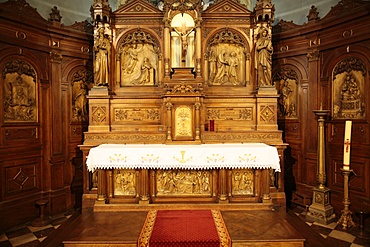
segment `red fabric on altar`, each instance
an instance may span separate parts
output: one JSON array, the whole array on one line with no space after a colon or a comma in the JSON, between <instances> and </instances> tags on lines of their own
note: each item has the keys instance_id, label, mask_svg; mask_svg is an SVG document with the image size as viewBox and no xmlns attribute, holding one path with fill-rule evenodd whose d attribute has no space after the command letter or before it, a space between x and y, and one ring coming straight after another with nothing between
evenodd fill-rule
<instances>
[{"instance_id":1,"label":"red fabric on altar","mask_svg":"<svg viewBox=\"0 0 370 247\"><path fill-rule=\"evenodd\" d=\"M156 214L149 240L148 246L153 247L164 247L168 246L175 247L180 247L184 246L189 247L218 247L222 246L217 227L216 227L214 218L211 210L158 210Z\"/></svg>"}]
</instances>

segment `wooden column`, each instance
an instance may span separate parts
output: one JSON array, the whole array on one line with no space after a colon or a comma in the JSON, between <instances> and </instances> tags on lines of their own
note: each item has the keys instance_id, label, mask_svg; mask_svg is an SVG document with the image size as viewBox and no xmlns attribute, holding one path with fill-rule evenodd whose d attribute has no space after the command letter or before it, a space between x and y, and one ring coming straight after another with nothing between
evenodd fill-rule
<instances>
[{"instance_id":1,"label":"wooden column","mask_svg":"<svg viewBox=\"0 0 370 247\"><path fill-rule=\"evenodd\" d=\"M219 203L226 203L228 202L227 189L227 173L226 169L220 169L219 172L219 193L218 197Z\"/></svg>"},{"instance_id":2,"label":"wooden column","mask_svg":"<svg viewBox=\"0 0 370 247\"><path fill-rule=\"evenodd\" d=\"M262 172L262 202L265 203L271 203L270 188L270 169L263 169Z\"/></svg>"},{"instance_id":3,"label":"wooden column","mask_svg":"<svg viewBox=\"0 0 370 247\"><path fill-rule=\"evenodd\" d=\"M101 201L105 202L106 198L106 171L103 169L99 169L98 172L98 190L97 201Z\"/></svg>"},{"instance_id":4,"label":"wooden column","mask_svg":"<svg viewBox=\"0 0 370 247\"><path fill-rule=\"evenodd\" d=\"M173 106L171 102L167 102L166 104L167 112L167 138L165 139L169 140L172 140L172 132L171 134L172 130L172 106Z\"/></svg>"},{"instance_id":5,"label":"wooden column","mask_svg":"<svg viewBox=\"0 0 370 247\"><path fill-rule=\"evenodd\" d=\"M139 203L142 204L149 204L150 200L149 193L149 174L148 169L142 169L140 173L140 184L141 190L140 199Z\"/></svg>"},{"instance_id":6,"label":"wooden column","mask_svg":"<svg viewBox=\"0 0 370 247\"><path fill-rule=\"evenodd\" d=\"M202 36L201 27L202 18L198 18L195 20L196 30L195 55L196 55L195 59L196 59L195 63L196 69L196 77L201 77L201 55L201 47L202 41L201 34Z\"/></svg>"},{"instance_id":7,"label":"wooden column","mask_svg":"<svg viewBox=\"0 0 370 247\"><path fill-rule=\"evenodd\" d=\"M200 109L201 103L199 102L199 98L196 98L195 109L195 138L196 140L200 140Z\"/></svg>"},{"instance_id":8,"label":"wooden column","mask_svg":"<svg viewBox=\"0 0 370 247\"><path fill-rule=\"evenodd\" d=\"M164 21L164 77L165 77L169 78L170 76L171 71L170 58L170 51L171 47L170 38L170 28L171 22L169 19L165 18Z\"/></svg>"}]
</instances>

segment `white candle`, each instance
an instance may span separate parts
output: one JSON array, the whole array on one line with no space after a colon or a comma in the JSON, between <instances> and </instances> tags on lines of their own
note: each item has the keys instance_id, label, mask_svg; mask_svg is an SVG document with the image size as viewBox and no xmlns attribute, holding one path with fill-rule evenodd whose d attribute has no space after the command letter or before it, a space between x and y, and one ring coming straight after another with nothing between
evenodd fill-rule
<instances>
[{"instance_id":1,"label":"white candle","mask_svg":"<svg viewBox=\"0 0 370 247\"><path fill-rule=\"evenodd\" d=\"M352 121L346 121L345 125L344 142L344 146L343 165L343 169L345 170L349 170L350 168L350 151L351 141L351 137Z\"/></svg>"}]
</instances>

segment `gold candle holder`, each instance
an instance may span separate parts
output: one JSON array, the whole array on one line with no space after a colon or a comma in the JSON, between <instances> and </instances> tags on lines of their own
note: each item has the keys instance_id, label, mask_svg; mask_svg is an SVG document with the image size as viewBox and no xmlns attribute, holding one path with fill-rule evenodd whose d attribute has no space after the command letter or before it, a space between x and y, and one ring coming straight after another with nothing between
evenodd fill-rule
<instances>
[{"instance_id":1,"label":"gold candle holder","mask_svg":"<svg viewBox=\"0 0 370 247\"><path fill-rule=\"evenodd\" d=\"M349 198L349 176L352 171L353 173L353 170L348 170L341 168L342 171L344 179L344 200L343 198L344 209L340 212L342 212L342 214L338 222L338 224L341 224L344 230L351 227L355 225L355 224L352 219L352 213L349 208L350 204L351 204Z\"/></svg>"},{"instance_id":2,"label":"gold candle holder","mask_svg":"<svg viewBox=\"0 0 370 247\"><path fill-rule=\"evenodd\" d=\"M324 132L325 123L325 119L328 115L330 111L328 110L323 110L321 106L319 110L313 110L314 114L317 116L318 126L318 132L317 163L317 172L316 176L318 184L318 186L313 189L313 201L306 215L306 219L313 221L319 222L324 224L328 224L335 221L335 215L333 207L330 204L330 189L325 186L326 179L325 164L325 136Z\"/></svg>"}]
</instances>

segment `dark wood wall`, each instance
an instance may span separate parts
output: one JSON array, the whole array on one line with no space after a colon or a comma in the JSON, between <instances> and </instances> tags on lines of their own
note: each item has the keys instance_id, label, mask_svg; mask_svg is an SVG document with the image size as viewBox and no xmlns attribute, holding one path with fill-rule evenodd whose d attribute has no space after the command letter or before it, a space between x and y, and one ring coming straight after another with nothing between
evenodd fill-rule
<instances>
[{"instance_id":1,"label":"dark wood wall","mask_svg":"<svg viewBox=\"0 0 370 247\"><path fill-rule=\"evenodd\" d=\"M279 125L284 132L284 141L290 145L286 152L285 185L288 200L292 197L292 193L296 191L312 196L312 188L318 184L316 177L318 130L317 119L313 111L321 108L331 110L325 124L326 178L326 185L331 191L331 204L339 216L343 207L343 177L341 169L343 165L344 133L345 120L352 120L351 168L357 173L350 176L350 189L351 211L370 206L370 141L369 124L370 116L369 112L370 98L369 76L370 66L370 2L357 1L341 1L322 19L314 6L308 14L307 24L297 25L291 22L281 21L274 28L274 55L273 78L281 96L279 103L281 107ZM346 75L353 77L359 86L359 94L351 96L358 99L359 106L349 110L345 108L346 101L341 93L341 85ZM291 89L284 93L283 84L286 80ZM288 94L285 99L283 94Z\"/></svg>"},{"instance_id":2,"label":"dark wood wall","mask_svg":"<svg viewBox=\"0 0 370 247\"><path fill-rule=\"evenodd\" d=\"M10 1L0 4L0 68L1 72L0 83L1 110L0 153L0 223L0 228L5 229L20 223L37 218L40 210L35 206L35 202L40 199L47 199L46 216L52 216L77 207L81 204L82 186L82 155L78 148L78 144L82 143L84 129L87 124L87 116L81 106L86 102L80 96L87 91L92 80L91 75L91 61L92 29L88 24L83 22L68 26L61 25L61 17L56 7L50 11L50 19L46 20L41 17L34 8L30 6L24 1Z\"/></svg>"}]
</instances>

